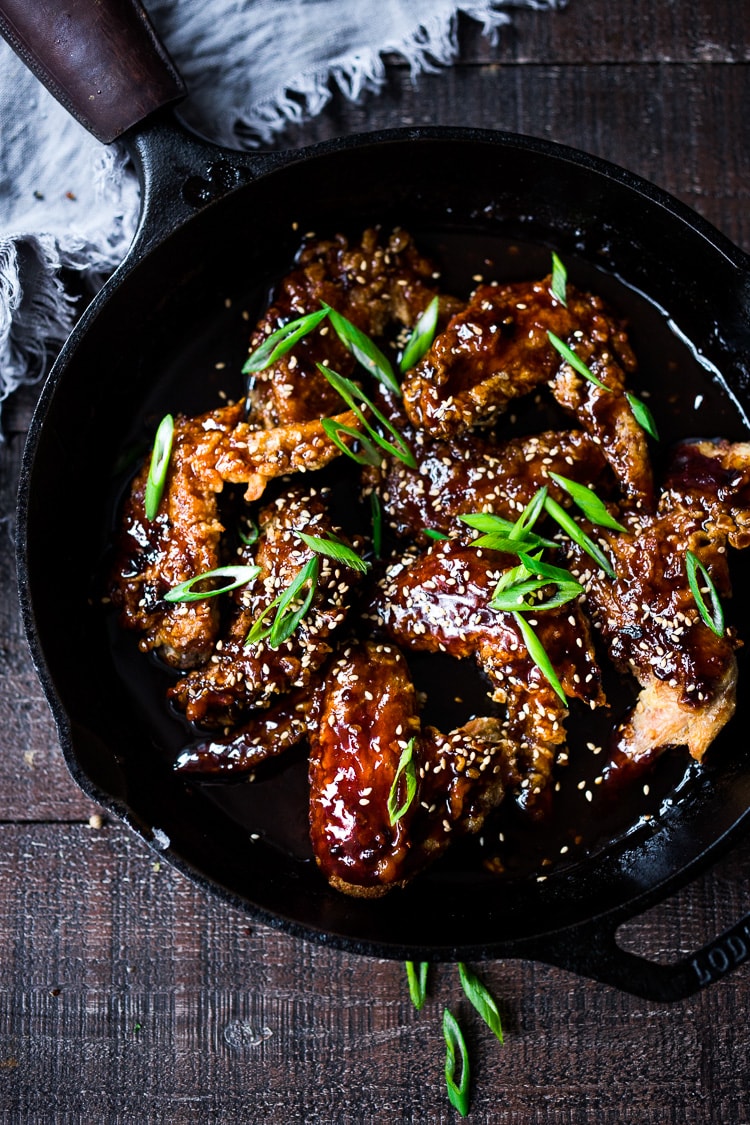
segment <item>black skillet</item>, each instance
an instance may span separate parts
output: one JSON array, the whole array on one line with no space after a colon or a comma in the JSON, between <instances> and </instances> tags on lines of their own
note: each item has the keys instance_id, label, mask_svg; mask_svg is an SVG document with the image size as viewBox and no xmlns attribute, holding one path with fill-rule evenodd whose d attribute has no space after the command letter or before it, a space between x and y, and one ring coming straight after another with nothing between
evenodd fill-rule
<instances>
[{"instance_id":1,"label":"black skillet","mask_svg":"<svg viewBox=\"0 0 750 1125\"><path fill-rule=\"evenodd\" d=\"M640 390L649 392L665 441L699 433L741 439L750 434L750 260L700 218L652 185L589 156L531 138L465 129L396 130L324 143L297 153L242 154L209 146L181 127L168 106L183 94L179 79L135 3L28 5L28 0L3 0L2 28L12 44L72 112L103 141L121 137L139 171L143 199L140 229L124 263L83 315L48 378L30 429L19 493L18 564L22 606L32 654L55 717L66 761L78 784L186 874L235 904L292 933L372 955L413 959L533 957L659 1000L686 996L745 960L750 946L750 914L725 935L674 966L655 964L622 951L614 941L618 925L687 882L736 840L750 818L750 754L745 697L701 769L687 764L681 751L665 757L652 780L652 795L624 796L621 808L597 820L593 805L583 845L547 869L522 862L499 878L481 865L498 843L459 849L407 888L380 901L353 901L327 888L305 851L305 762L291 759L249 786L186 785L170 764L188 732L163 704L164 673L116 633L96 588L130 449L147 443L162 412L211 408L220 389L236 394L249 317L261 311L270 285L288 269L302 232L356 232L373 223L404 225L445 265L447 287L469 291L473 274L485 270L510 278L545 272L552 247L568 262L572 280L597 287L629 316L642 363ZM574 786L570 816L587 825L586 806ZM420 671L434 685L446 670ZM732 616L741 622L745 606L736 597Z\"/></svg>"}]
</instances>

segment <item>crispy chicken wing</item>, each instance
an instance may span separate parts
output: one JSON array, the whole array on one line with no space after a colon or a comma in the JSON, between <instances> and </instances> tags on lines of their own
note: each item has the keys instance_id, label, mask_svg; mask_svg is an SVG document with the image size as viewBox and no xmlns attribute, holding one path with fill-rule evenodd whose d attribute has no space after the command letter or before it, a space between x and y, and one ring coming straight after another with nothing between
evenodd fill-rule
<instances>
[{"instance_id":1,"label":"crispy chicken wing","mask_svg":"<svg viewBox=\"0 0 750 1125\"><path fill-rule=\"evenodd\" d=\"M361 576L357 571L319 555L319 577L311 606L292 635L274 649L267 638L248 645L246 640L255 620L294 579L314 554L295 534L296 530L322 537L334 531L323 496L314 489L291 488L261 512L259 521L261 533L256 552L246 548L242 561L259 565L263 569L255 582L235 592L235 611L226 635L217 646L208 663L179 680L168 694L190 720L212 726L232 723L252 709L267 707L281 694L309 684L312 676L331 652L331 636L347 617L353 588Z\"/></svg>"},{"instance_id":2,"label":"crispy chicken wing","mask_svg":"<svg viewBox=\"0 0 750 1125\"><path fill-rule=\"evenodd\" d=\"M479 286L466 308L454 316L416 367L406 374L403 384L404 404L412 424L436 436L447 437L495 419L511 401L548 382L556 399L575 416L584 429L600 444L631 502L651 505L652 481L645 434L636 421L624 393L624 377L635 370L635 360L622 326L607 312L601 299L568 286L567 308L552 295L550 277L539 282ZM561 358L547 337L551 330L575 351L607 389L603 391L572 370Z\"/></svg>"},{"instance_id":3,"label":"crispy chicken wing","mask_svg":"<svg viewBox=\"0 0 750 1125\"><path fill-rule=\"evenodd\" d=\"M178 668L196 668L208 658L216 640L219 620L216 599L171 605L162 599L171 587L220 565L220 541L224 528L219 517L218 496L227 482L248 484L246 499L258 499L270 479L292 472L319 469L341 453L317 422L252 433L244 422L241 402L192 418L176 418L169 467L162 500L153 521L146 519L144 504L150 457L138 472L125 503L115 563L111 575L111 597L121 612L121 625L142 632L141 646L144 650L157 649L166 662ZM359 424L349 411L338 419L351 426Z\"/></svg>"},{"instance_id":4,"label":"crispy chicken wing","mask_svg":"<svg viewBox=\"0 0 750 1125\"><path fill-rule=\"evenodd\" d=\"M562 490L549 478L552 471L578 481L597 483L606 466L600 446L582 431L553 431L496 444L473 432L460 434L445 440L420 437L411 443L417 462L416 470L391 457L385 458L380 467L367 471L367 486L376 488L390 526L399 535L422 536L425 527L447 533L458 531L457 516L468 513L489 512L514 520L542 485L548 485L552 496L560 501Z\"/></svg>"},{"instance_id":5,"label":"crispy chicken wing","mask_svg":"<svg viewBox=\"0 0 750 1125\"><path fill-rule=\"evenodd\" d=\"M613 769L642 768L668 746L684 746L699 761L734 711L737 671L735 652L738 643L732 629L718 636L701 618L688 580L686 554L690 550L707 569L721 597L731 596L726 543L742 548L750 543L750 445L704 442L682 444L676 450L655 515L633 518L629 535L598 531L614 562L617 578L612 581L573 545L575 567L587 589L587 602L593 621L618 669L632 673L641 688L635 709L616 733Z\"/></svg>"},{"instance_id":6,"label":"crispy chicken wing","mask_svg":"<svg viewBox=\"0 0 750 1125\"><path fill-rule=\"evenodd\" d=\"M503 798L503 786L499 759L507 743L499 721L492 718L476 719L446 736L432 728L420 729L415 691L403 656L391 645L369 642L347 648L333 665L324 683L318 723L310 731L310 835L317 863L332 886L356 897L379 897L395 886L401 886L444 851L454 836L479 831L487 815ZM396 809L407 804L405 778L397 779L402 754L411 746L417 792L399 818L389 815L389 797L394 786Z\"/></svg>"},{"instance_id":7,"label":"crispy chicken wing","mask_svg":"<svg viewBox=\"0 0 750 1125\"><path fill-rule=\"evenodd\" d=\"M504 759L505 781L518 792L521 805L533 808L549 783L555 760L565 744L565 706L529 654L512 614L493 610L488 604L501 573L518 561L500 553L463 546L452 539L435 546L416 558L394 564L387 573L374 608L376 623L404 648L475 659L490 680L493 700L506 706L505 734L514 749ZM587 622L577 606L571 604L529 617L559 677L566 695L595 706L603 702L600 674L593 650Z\"/></svg>"},{"instance_id":8,"label":"crispy chicken wing","mask_svg":"<svg viewBox=\"0 0 750 1125\"><path fill-rule=\"evenodd\" d=\"M383 238L378 230L368 229L358 244L340 235L331 240L313 240L302 249L295 269L283 280L274 301L255 329L250 341L250 350L259 346L268 335L300 315L317 311L325 303L340 312L368 336L381 337L392 323L410 327L437 293L433 265L418 252L410 236L400 229ZM248 395L249 419L253 425L268 428L309 421L340 412L341 399L317 369L317 364L324 362L342 375L351 375L356 362L327 323L299 341L293 351L253 377ZM459 306L453 299L440 297L447 312Z\"/></svg>"}]
</instances>

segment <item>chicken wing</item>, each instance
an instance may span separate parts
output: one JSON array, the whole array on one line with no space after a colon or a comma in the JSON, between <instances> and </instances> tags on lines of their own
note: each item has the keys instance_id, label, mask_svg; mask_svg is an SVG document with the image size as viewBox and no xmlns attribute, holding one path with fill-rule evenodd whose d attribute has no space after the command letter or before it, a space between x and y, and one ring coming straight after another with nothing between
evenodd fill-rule
<instances>
[{"instance_id":1,"label":"chicken wing","mask_svg":"<svg viewBox=\"0 0 750 1125\"><path fill-rule=\"evenodd\" d=\"M652 479L645 434L636 421L624 392L625 376L635 371L635 359L622 326L609 314L600 298L568 287L567 308L552 294L550 277L539 282L479 286L466 308L454 316L419 363L404 377L403 390L405 408L412 424L438 437L447 437L497 418L511 401L548 382L557 401L573 413L579 423L600 445L631 502L649 507L652 500ZM606 389L587 381L564 362L547 337L550 330L569 345Z\"/></svg>"},{"instance_id":2,"label":"chicken wing","mask_svg":"<svg viewBox=\"0 0 750 1125\"><path fill-rule=\"evenodd\" d=\"M324 684L318 723L310 730L310 834L316 861L333 887L356 897L378 897L401 885L441 854L455 836L479 831L488 813L501 801L504 791L499 760L507 744L500 722L493 718L475 719L448 735L420 726L415 691L403 656L391 645L368 642L348 647L331 668ZM415 792L411 802L404 796L406 784L399 776L399 765L409 748L413 755Z\"/></svg>"},{"instance_id":3,"label":"chicken wing","mask_svg":"<svg viewBox=\"0 0 750 1125\"><path fill-rule=\"evenodd\" d=\"M550 782L555 761L565 745L565 706L529 654L513 614L493 610L488 603L503 572L518 561L494 551L471 548L450 540L434 546L420 556L394 564L383 581L374 608L375 623L403 648L474 659L490 681L493 699L508 709L503 727L511 748L504 758L504 778L524 807L533 808ZM529 617L561 681L565 694L595 707L603 702L600 671L596 662L587 621L578 607L571 604Z\"/></svg>"},{"instance_id":4,"label":"chicken wing","mask_svg":"<svg viewBox=\"0 0 750 1125\"><path fill-rule=\"evenodd\" d=\"M169 696L191 721L217 727L238 721L251 709L267 707L282 694L309 684L312 676L331 652L331 636L347 618L352 592L361 574L324 556L319 556L319 575L310 607L291 636L274 648L267 637L249 645L246 640L253 624L283 590L289 586L314 554L294 533L300 531L324 538L334 530L323 495L314 489L291 488L260 512L260 536L256 550L246 548L240 561L259 565L262 571L256 581L235 592L235 611L227 631L204 666L191 672L170 689Z\"/></svg>"}]
</instances>

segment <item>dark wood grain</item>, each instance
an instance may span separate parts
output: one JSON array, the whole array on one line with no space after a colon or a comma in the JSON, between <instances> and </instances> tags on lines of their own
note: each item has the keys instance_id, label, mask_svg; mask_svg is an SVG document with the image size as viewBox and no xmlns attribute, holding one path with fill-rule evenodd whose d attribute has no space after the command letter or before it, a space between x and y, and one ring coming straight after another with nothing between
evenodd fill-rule
<instances>
[{"instance_id":1,"label":"dark wood grain","mask_svg":"<svg viewBox=\"0 0 750 1125\"><path fill-rule=\"evenodd\" d=\"M518 1125L736 1125L750 1121L750 966L691 999L671 1006L646 1002L542 964L506 962L477 967L500 1000L507 1036L502 1048L467 1010L452 966L435 969L428 1002L420 1014L411 1009L401 965L348 955L284 935L249 918L189 883L118 823L89 827L95 808L70 781L23 639L13 579L12 524L21 448L37 392L29 388L4 409L6 441L0 450L0 1118L13 1121L369 1123L455 1121L443 1092L441 1010L448 1002L467 1025L475 1075L472 1120ZM456 67L412 81L402 61L391 60L383 93L355 107L336 96L322 117L280 139L283 146L390 125L431 122L517 130L583 148L645 175L695 208L745 249L750 249L750 69L750 8L727 0L707 5L573 0L563 13L518 12L493 48L465 19L460 24L463 53ZM660 960L687 954L750 909L750 844L745 843L682 892L622 929L622 946Z\"/></svg>"}]
</instances>

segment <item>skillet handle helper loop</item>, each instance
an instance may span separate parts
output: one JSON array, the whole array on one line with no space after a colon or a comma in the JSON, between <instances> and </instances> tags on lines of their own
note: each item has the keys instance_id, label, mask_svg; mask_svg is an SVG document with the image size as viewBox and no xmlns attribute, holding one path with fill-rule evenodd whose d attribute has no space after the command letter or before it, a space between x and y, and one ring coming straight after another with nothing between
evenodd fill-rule
<instances>
[{"instance_id":1,"label":"skillet handle helper loop","mask_svg":"<svg viewBox=\"0 0 750 1125\"><path fill-rule=\"evenodd\" d=\"M539 959L650 1000L666 1002L681 1000L714 983L750 960L750 912L736 924L695 952L672 963L659 963L622 949L616 942L616 932L624 919L602 918L551 936L545 949L535 951Z\"/></svg>"},{"instance_id":2,"label":"skillet handle helper loop","mask_svg":"<svg viewBox=\"0 0 750 1125\"><path fill-rule=\"evenodd\" d=\"M160 108L184 97L185 88L176 67L157 38L153 28L138 0L109 0L105 3L95 3L90 0L33 0L0 0L0 33L54 97L96 138L107 144Z\"/></svg>"}]
</instances>

